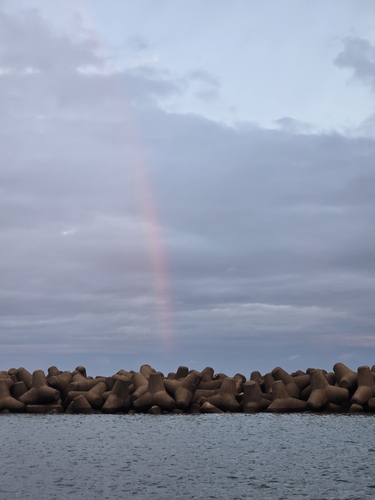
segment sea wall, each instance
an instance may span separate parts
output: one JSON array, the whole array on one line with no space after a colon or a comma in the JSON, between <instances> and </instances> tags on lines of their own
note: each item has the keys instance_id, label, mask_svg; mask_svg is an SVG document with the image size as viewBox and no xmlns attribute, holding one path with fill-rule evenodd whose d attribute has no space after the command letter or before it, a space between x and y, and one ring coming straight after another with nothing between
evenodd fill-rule
<instances>
[{"instance_id":1,"label":"sea wall","mask_svg":"<svg viewBox=\"0 0 375 500\"><path fill-rule=\"evenodd\" d=\"M375 413L375 367L361 366L355 372L342 363L335 363L332 372L311 368L289 374L279 366L264 375L254 370L248 380L243 374L237 373L232 378L222 373L215 374L213 368L207 367L200 372L181 366L174 372L165 376L147 364L141 366L138 372L122 370L109 377L99 376L95 377L87 376L85 367L79 366L73 371L61 371L55 366L49 367L47 373L38 369L31 374L24 367L0 371L0 413L42 413L90 414L141 413L157 414L164 413L216 413L232 412L255 413L261 412L282 413L292 412Z\"/></svg>"}]
</instances>

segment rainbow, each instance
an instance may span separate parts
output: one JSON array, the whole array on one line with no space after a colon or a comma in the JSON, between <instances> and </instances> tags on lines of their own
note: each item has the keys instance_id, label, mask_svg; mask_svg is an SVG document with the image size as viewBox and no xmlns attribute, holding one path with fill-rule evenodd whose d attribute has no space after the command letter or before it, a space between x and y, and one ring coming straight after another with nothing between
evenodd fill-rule
<instances>
[{"instance_id":1,"label":"rainbow","mask_svg":"<svg viewBox=\"0 0 375 500\"><path fill-rule=\"evenodd\" d=\"M170 290L170 284L162 223L159 215L146 160L142 152L141 142L135 121L129 109L124 89L120 88L122 108L115 111L120 112L119 121L127 128L124 132L127 142L131 144L130 164L133 174L135 193L139 211L144 223L146 238L153 277L157 316L157 329L163 349L168 351L172 349L174 337L174 330L172 310L172 300ZM84 27L90 32L90 37L96 42L100 52L106 56L112 68L108 68L109 72L118 72L114 65L110 53L106 48L106 44L95 25L89 13L79 0L67 0L72 10L78 14Z\"/></svg>"}]
</instances>

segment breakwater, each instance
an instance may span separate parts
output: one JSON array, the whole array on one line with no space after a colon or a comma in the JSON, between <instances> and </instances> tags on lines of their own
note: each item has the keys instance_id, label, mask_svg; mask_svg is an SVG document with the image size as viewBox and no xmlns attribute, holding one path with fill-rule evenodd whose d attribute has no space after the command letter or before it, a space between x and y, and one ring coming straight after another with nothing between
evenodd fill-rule
<instances>
[{"instance_id":1,"label":"breakwater","mask_svg":"<svg viewBox=\"0 0 375 500\"><path fill-rule=\"evenodd\" d=\"M0 371L0 413L53 413L82 414L147 413L151 414L170 413L216 413L231 412L256 413L260 412L281 413L308 411L338 413L375 413L375 367L361 366L355 372L342 363L335 363L332 372L311 368L289 374L279 366L264 375L257 371L252 371L248 381L243 374L237 373L232 378L222 373L215 374L213 368L207 367L200 372L180 366L177 371L165 376L147 364L141 366L138 372L122 370L109 377L99 376L95 377L87 376L85 367L79 366L73 371L61 371L55 366L49 367L47 373L40 369L31 373L23 367Z\"/></svg>"}]
</instances>

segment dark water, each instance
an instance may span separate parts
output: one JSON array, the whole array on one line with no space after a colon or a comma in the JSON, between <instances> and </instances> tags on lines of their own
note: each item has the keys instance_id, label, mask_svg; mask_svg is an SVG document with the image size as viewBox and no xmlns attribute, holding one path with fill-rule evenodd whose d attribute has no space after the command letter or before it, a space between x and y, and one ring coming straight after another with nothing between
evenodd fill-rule
<instances>
[{"instance_id":1,"label":"dark water","mask_svg":"<svg viewBox=\"0 0 375 500\"><path fill-rule=\"evenodd\" d=\"M14 499L137 499L276 499L338 500L375 498L375 416L357 415L234 415L95 415L91 416L67 415L2 415L0 419L1 466L0 471L0 499Z\"/></svg>"}]
</instances>

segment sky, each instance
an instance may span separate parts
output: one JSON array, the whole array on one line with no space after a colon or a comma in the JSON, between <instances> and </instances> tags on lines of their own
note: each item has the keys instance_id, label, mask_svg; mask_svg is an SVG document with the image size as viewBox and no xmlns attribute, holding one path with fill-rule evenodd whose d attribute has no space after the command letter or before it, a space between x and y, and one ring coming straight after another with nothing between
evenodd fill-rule
<instances>
[{"instance_id":1,"label":"sky","mask_svg":"<svg viewBox=\"0 0 375 500\"><path fill-rule=\"evenodd\" d=\"M373 0L307 1L295 0L239 1L108 0L0 0L0 369L24 366L30 371L55 365L66 371L84 364L91 375L110 375L122 368L136 370L145 362L166 374L181 365L201 371L206 365L232 376L239 371L248 377L253 369L265 373L278 365L289 371L314 367L329 369L339 360L352 368L375 364L375 4Z\"/></svg>"}]
</instances>

